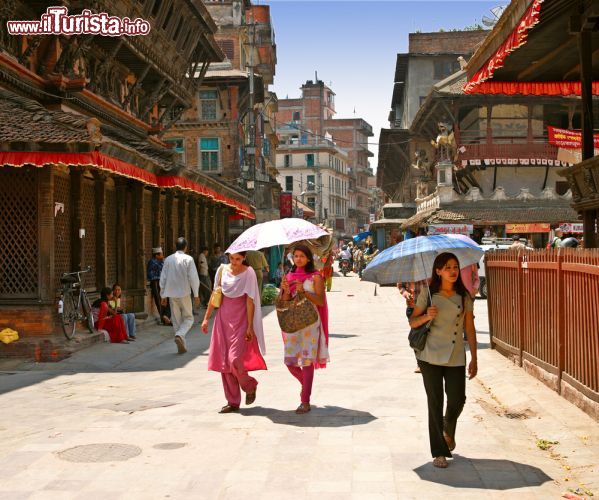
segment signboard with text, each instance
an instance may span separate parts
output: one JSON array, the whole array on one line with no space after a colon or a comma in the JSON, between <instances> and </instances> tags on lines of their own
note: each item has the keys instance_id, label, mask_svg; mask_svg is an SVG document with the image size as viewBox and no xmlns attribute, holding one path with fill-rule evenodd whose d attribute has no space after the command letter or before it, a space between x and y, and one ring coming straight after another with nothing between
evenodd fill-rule
<instances>
[{"instance_id":1,"label":"signboard with text","mask_svg":"<svg viewBox=\"0 0 599 500\"><path fill-rule=\"evenodd\" d=\"M428 226L428 234L432 235L435 234L459 234L468 235L473 233L473 224L433 224Z\"/></svg>"},{"instance_id":2,"label":"signboard with text","mask_svg":"<svg viewBox=\"0 0 599 500\"><path fill-rule=\"evenodd\" d=\"M562 148L573 149L580 149L582 146L582 135L580 131L575 131L564 129L549 126L547 127L548 133L548 137L549 143ZM594 147L599 149L599 134L594 134Z\"/></svg>"},{"instance_id":3,"label":"signboard with text","mask_svg":"<svg viewBox=\"0 0 599 500\"><path fill-rule=\"evenodd\" d=\"M583 223L561 223L559 226L565 234L566 233L583 233Z\"/></svg>"},{"instance_id":4,"label":"signboard with text","mask_svg":"<svg viewBox=\"0 0 599 500\"><path fill-rule=\"evenodd\" d=\"M550 232L550 223L522 223L520 224L506 224L505 229L506 234L515 234L540 233L546 233Z\"/></svg>"},{"instance_id":5,"label":"signboard with text","mask_svg":"<svg viewBox=\"0 0 599 500\"><path fill-rule=\"evenodd\" d=\"M282 192L280 195L280 218L292 217L292 193L288 192Z\"/></svg>"}]
</instances>

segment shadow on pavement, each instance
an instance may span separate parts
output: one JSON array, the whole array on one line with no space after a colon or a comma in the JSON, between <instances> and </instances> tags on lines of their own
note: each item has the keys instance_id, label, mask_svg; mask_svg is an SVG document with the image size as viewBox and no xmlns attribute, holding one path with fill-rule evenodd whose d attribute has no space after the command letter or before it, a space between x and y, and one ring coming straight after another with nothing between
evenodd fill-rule
<instances>
[{"instance_id":1,"label":"shadow on pavement","mask_svg":"<svg viewBox=\"0 0 599 500\"><path fill-rule=\"evenodd\" d=\"M447 469L439 469L434 467L431 462L420 466L414 470L421 480L432 482L458 488L479 488L499 490L507 490L541 485L553 479L537 467L504 459L480 459L464 457L454 454L454 458Z\"/></svg>"},{"instance_id":2,"label":"shadow on pavement","mask_svg":"<svg viewBox=\"0 0 599 500\"><path fill-rule=\"evenodd\" d=\"M301 415L296 414L294 408L286 411L277 409L261 407L245 408L240 410L241 415L254 416L262 416L267 418L276 424L287 425L301 427L340 427L362 425L368 424L378 418L368 412L343 408L335 406L326 406L322 407L312 406L311 412Z\"/></svg>"}]
</instances>

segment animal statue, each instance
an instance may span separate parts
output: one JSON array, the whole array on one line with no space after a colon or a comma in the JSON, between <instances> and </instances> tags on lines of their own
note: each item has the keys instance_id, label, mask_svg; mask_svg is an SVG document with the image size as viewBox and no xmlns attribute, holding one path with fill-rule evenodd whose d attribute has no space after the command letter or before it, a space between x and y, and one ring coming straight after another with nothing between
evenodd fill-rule
<instances>
[{"instance_id":1,"label":"animal statue","mask_svg":"<svg viewBox=\"0 0 599 500\"><path fill-rule=\"evenodd\" d=\"M439 122L438 125L439 133L436 140L431 140L431 144L437 149L439 162L447 161L452 162L455 160L456 154L456 144L451 124L444 122Z\"/></svg>"},{"instance_id":2,"label":"animal statue","mask_svg":"<svg viewBox=\"0 0 599 500\"><path fill-rule=\"evenodd\" d=\"M431 179L433 176L433 171L431 163L428 158L426 150L422 149L418 149L415 153L416 163L411 166L422 172L422 176L424 181Z\"/></svg>"}]
</instances>

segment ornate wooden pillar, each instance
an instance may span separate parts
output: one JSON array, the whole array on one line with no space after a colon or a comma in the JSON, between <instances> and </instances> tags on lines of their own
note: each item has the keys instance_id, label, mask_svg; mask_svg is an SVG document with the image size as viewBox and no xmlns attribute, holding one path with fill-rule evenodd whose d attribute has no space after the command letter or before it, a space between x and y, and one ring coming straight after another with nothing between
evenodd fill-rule
<instances>
[{"instance_id":1,"label":"ornate wooden pillar","mask_svg":"<svg viewBox=\"0 0 599 500\"><path fill-rule=\"evenodd\" d=\"M161 245L163 235L161 233L160 208L160 189L152 189L152 243L153 247L157 247Z\"/></svg>"},{"instance_id":2,"label":"ornate wooden pillar","mask_svg":"<svg viewBox=\"0 0 599 500\"><path fill-rule=\"evenodd\" d=\"M107 267L107 245L115 243L107 241L106 187L105 183L106 179L106 174L96 170L93 173L95 181L96 225L96 289L99 290L105 286L111 286L112 284L108 282Z\"/></svg>"},{"instance_id":3,"label":"ornate wooden pillar","mask_svg":"<svg viewBox=\"0 0 599 500\"><path fill-rule=\"evenodd\" d=\"M130 262L130 249L128 243L127 229L129 229L127 215L127 181L122 178L116 178L115 183L117 210L117 221L116 242L117 282L126 288L128 263Z\"/></svg>"},{"instance_id":4,"label":"ornate wooden pillar","mask_svg":"<svg viewBox=\"0 0 599 500\"><path fill-rule=\"evenodd\" d=\"M200 249L199 248L198 238L197 223L197 203L196 198L192 196L189 198L188 209L189 244L191 253L195 255L199 254Z\"/></svg>"},{"instance_id":5,"label":"ornate wooden pillar","mask_svg":"<svg viewBox=\"0 0 599 500\"><path fill-rule=\"evenodd\" d=\"M134 258L132 265L134 270L133 283L130 285L138 292L135 294L134 311L144 311L144 301L146 284L145 273L145 231L152 228L146 228L144 216L145 207L144 186L141 182L135 182L133 190L134 213L132 214L134 218L135 238L134 237L132 257Z\"/></svg>"},{"instance_id":6,"label":"ornate wooden pillar","mask_svg":"<svg viewBox=\"0 0 599 500\"><path fill-rule=\"evenodd\" d=\"M173 227L172 222L172 208L174 196L170 189L166 194L165 205L166 221L164 238L165 244L165 248L163 248L164 256L169 255L174 252L175 244L175 239Z\"/></svg>"},{"instance_id":7,"label":"ornate wooden pillar","mask_svg":"<svg viewBox=\"0 0 599 500\"><path fill-rule=\"evenodd\" d=\"M71 239L71 270L77 270L82 269L83 263L83 243L79 235L79 229L83 227L82 205L81 207L82 198L83 169L78 167L72 168L70 177L71 181L71 187L70 191L71 195L72 216Z\"/></svg>"},{"instance_id":8,"label":"ornate wooden pillar","mask_svg":"<svg viewBox=\"0 0 599 500\"><path fill-rule=\"evenodd\" d=\"M38 281L39 297L42 302L53 302L56 295L56 285L54 282L54 177L51 167L48 166L41 169L37 169L38 179L38 213L39 220L38 224L39 230L38 236L39 240Z\"/></svg>"},{"instance_id":9,"label":"ornate wooden pillar","mask_svg":"<svg viewBox=\"0 0 599 500\"><path fill-rule=\"evenodd\" d=\"M199 237L201 246L208 246L210 251L212 251L209 244L207 234L207 211L206 202L202 197L198 202L198 209L199 207L198 216Z\"/></svg>"},{"instance_id":10,"label":"ornate wooden pillar","mask_svg":"<svg viewBox=\"0 0 599 500\"><path fill-rule=\"evenodd\" d=\"M231 214L231 210L230 209L226 209L224 215L224 242L225 248L224 246L223 250L231 244L230 232L229 215Z\"/></svg>"},{"instance_id":11,"label":"ornate wooden pillar","mask_svg":"<svg viewBox=\"0 0 599 500\"><path fill-rule=\"evenodd\" d=\"M187 232L187 212L186 208L187 202L187 196L182 194L178 198L178 212L177 216L179 220L178 229L179 234L175 235L175 238L182 236L186 238L189 244L189 238Z\"/></svg>"}]
</instances>

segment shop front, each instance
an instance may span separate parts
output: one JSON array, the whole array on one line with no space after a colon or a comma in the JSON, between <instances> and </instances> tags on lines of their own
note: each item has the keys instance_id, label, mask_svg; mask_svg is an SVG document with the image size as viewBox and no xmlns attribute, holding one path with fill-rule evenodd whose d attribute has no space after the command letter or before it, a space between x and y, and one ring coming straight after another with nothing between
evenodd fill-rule
<instances>
[{"instance_id":1,"label":"shop front","mask_svg":"<svg viewBox=\"0 0 599 500\"><path fill-rule=\"evenodd\" d=\"M548 223L508 223L505 227L505 232L507 237L518 235L522 238L526 238L530 245L536 248L544 248L549 240L549 234L551 230L551 225Z\"/></svg>"}]
</instances>

